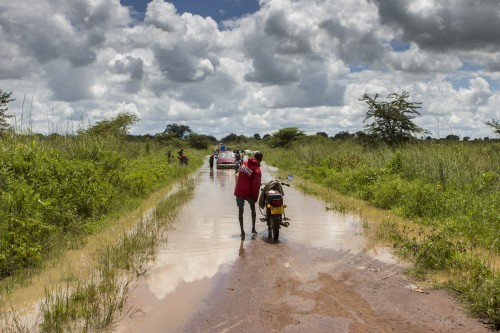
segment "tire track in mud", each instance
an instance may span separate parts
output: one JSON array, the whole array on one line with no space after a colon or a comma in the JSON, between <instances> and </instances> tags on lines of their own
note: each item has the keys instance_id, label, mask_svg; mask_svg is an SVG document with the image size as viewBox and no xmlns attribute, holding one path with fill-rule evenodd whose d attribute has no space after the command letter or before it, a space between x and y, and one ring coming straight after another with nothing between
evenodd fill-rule
<instances>
[{"instance_id":1,"label":"tire track in mud","mask_svg":"<svg viewBox=\"0 0 500 333\"><path fill-rule=\"evenodd\" d=\"M187 332L316 332L363 333L408 332L412 333L443 332L491 332L488 328L474 319L468 317L458 303L442 290L428 290L424 293L416 292L403 273L403 268L394 264L383 263L364 254L354 254L350 252L310 248L300 245L281 242L273 244L267 242L267 235L261 235L251 241L244 254L222 278L203 306L182 331Z\"/></svg>"}]
</instances>

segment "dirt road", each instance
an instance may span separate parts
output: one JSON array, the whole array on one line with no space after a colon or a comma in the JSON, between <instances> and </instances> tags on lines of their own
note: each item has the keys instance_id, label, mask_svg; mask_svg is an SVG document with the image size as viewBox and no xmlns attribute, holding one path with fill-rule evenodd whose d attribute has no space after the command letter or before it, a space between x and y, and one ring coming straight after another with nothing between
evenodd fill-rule
<instances>
[{"instance_id":1,"label":"dirt road","mask_svg":"<svg viewBox=\"0 0 500 333\"><path fill-rule=\"evenodd\" d=\"M459 304L443 291L418 289L403 275L401 266L381 262L363 254L353 254L343 251L316 249L289 243L270 244L266 237L257 236L250 244L228 273L222 278L205 300L205 305L193 317L183 331L188 332L348 332L352 333L393 332L491 332L485 325L466 316Z\"/></svg>"},{"instance_id":2,"label":"dirt road","mask_svg":"<svg viewBox=\"0 0 500 333\"><path fill-rule=\"evenodd\" d=\"M121 332L337 332L361 333L384 332L492 332L487 326L468 316L460 305L444 291L417 288L403 273L404 268L384 253L372 253L385 250L368 246L355 217L335 213L325 208L324 204L291 188L286 191L285 197L292 223L290 228L282 230L279 242L268 241L265 223L257 222L258 235L250 236L249 210L245 211L246 240L240 241L234 197L234 171L215 172L201 171L198 192L181 217L179 223L169 235L168 248L162 250L151 272L130 297L130 304L137 309L132 316L123 320L116 331Z\"/></svg>"}]
</instances>

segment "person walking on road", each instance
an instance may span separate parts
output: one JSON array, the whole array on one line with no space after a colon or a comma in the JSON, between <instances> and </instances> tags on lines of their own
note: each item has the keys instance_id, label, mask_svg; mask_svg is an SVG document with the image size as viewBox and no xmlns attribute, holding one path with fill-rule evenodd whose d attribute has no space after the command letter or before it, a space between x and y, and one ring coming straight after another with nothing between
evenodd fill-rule
<instances>
[{"instance_id":1,"label":"person walking on road","mask_svg":"<svg viewBox=\"0 0 500 333\"><path fill-rule=\"evenodd\" d=\"M249 203L251 209L252 225L252 233L257 234L255 227L256 217L255 203L257 202L259 194L262 175L260 167L260 163L264 155L260 152L256 152L253 157L244 161L240 168L237 176L237 180L234 193L239 211L239 221L241 232L241 239L245 239L245 234L243 226L243 216L245 200Z\"/></svg>"}]
</instances>

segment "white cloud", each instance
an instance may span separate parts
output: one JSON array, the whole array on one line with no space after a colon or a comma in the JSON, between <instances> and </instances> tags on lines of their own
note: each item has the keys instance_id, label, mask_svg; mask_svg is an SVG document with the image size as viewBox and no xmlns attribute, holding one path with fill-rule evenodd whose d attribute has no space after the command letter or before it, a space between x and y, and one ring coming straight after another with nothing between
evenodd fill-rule
<instances>
[{"instance_id":1,"label":"white cloud","mask_svg":"<svg viewBox=\"0 0 500 333\"><path fill-rule=\"evenodd\" d=\"M230 133L250 135L272 133L282 127L298 127L308 133L325 132L331 135L343 130L362 131L366 106L358 100L363 93L386 95L407 90L415 100L423 102L418 124L441 137L451 132L471 136L492 136L491 129L484 125L485 120L500 118L497 106L500 99L500 52L500 6L495 0L486 0L474 5L468 0L431 0L261 0L261 9L256 13L218 24L213 19L187 13L180 15L173 5L163 0L149 2L143 21L133 21L128 9L117 1L101 0L52 0L42 1L18 0L0 3L0 89L13 92L16 101L9 106L16 116L27 111L25 96L34 102L29 104L33 130L43 133L73 129L126 111L138 115L141 121L132 128L135 134L162 132L168 123L186 124L199 133L223 137ZM404 47L398 50L395 43Z\"/></svg>"}]
</instances>

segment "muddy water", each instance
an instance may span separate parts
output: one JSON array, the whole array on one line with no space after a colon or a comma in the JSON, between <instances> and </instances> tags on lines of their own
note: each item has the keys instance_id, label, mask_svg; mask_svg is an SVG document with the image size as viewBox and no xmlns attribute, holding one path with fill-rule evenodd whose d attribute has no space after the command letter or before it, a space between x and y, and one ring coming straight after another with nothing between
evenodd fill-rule
<instances>
[{"instance_id":1,"label":"muddy water","mask_svg":"<svg viewBox=\"0 0 500 333\"><path fill-rule=\"evenodd\" d=\"M261 212L257 212L256 228L259 235L251 235L251 219L249 207L245 205L244 222L246 237L242 242L240 235L235 198L233 194L236 179L234 170L212 170L206 165L200 169L197 178L198 182L194 197L185 207L174 227L168 234L168 241L161 249L148 274L140 281L129 300L129 310L116 327L114 332L172 332L179 331L192 315L199 311L206 300L207 296L217 282L217 274L230 269L233 262L245 254L245 247L251 242L268 241L267 236L267 227L264 222L260 222ZM286 211L287 217L291 219L289 228L282 228L280 234L280 243L299 243L313 247L346 250L356 253L366 252L383 261L393 260L387 251L371 247L363 236L360 221L358 217L327 210L324 203L295 189L293 185L285 188L284 202L289 206ZM274 169L263 164L263 181L271 180Z\"/></svg>"}]
</instances>

